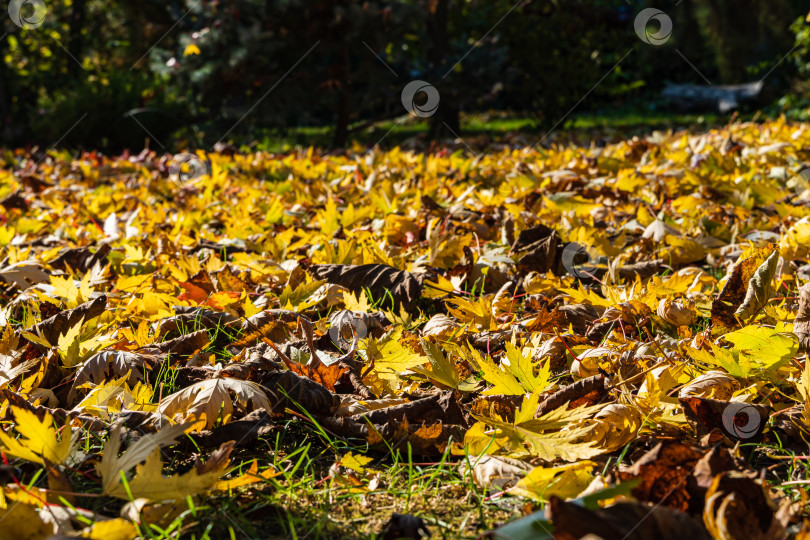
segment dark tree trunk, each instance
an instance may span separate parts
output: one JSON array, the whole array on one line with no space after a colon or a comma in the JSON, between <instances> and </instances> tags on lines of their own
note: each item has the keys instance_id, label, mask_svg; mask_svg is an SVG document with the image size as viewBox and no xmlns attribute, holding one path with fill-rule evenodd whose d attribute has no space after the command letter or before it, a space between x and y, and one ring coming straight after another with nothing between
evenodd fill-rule
<instances>
[{"instance_id":1,"label":"dark tree trunk","mask_svg":"<svg viewBox=\"0 0 810 540\"><path fill-rule=\"evenodd\" d=\"M82 32L86 25L87 5L86 0L73 0L69 18L69 39L67 49L71 56L80 63L83 51L84 40ZM74 76L81 68L80 64L71 60L68 64L68 70Z\"/></svg>"},{"instance_id":2,"label":"dark tree trunk","mask_svg":"<svg viewBox=\"0 0 810 540\"><path fill-rule=\"evenodd\" d=\"M351 86L350 75L351 71L349 48L346 38L342 37L340 43L340 57L339 80L337 112L336 123L333 141L333 146L338 147L345 147L348 138L351 106Z\"/></svg>"},{"instance_id":3,"label":"dark tree trunk","mask_svg":"<svg viewBox=\"0 0 810 540\"><path fill-rule=\"evenodd\" d=\"M450 67L447 57L448 47L448 27L449 13L452 0L436 0L428 3L432 9L428 16L427 26L430 39L429 57L434 72L441 78ZM457 98L449 85L441 85L439 81L427 81L436 86L439 91L440 103L437 111L431 118L429 137L433 139L460 135L460 127L459 110Z\"/></svg>"},{"instance_id":4,"label":"dark tree trunk","mask_svg":"<svg viewBox=\"0 0 810 540\"><path fill-rule=\"evenodd\" d=\"M8 95L6 89L6 83L9 79L9 70L5 62L0 62L0 139L5 144L11 144L13 136L12 127L12 118L8 100ZM3 36L0 40L0 58L4 58L7 47L7 37Z\"/></svg>"}]
</instances>

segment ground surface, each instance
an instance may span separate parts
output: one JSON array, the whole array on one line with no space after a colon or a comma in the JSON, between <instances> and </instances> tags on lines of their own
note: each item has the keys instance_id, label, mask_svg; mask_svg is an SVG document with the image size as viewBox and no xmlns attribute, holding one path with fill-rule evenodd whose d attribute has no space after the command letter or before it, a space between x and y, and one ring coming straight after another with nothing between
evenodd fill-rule
<instances>
[{"instance_id":1,"label":"ground surface","mask_svg":"<svg viewBox=\"0 0 810 540\"><path fill-rule=\"evenodd\" d=\"M426 153L363 150L327 155L308 149L280 153L118 156L6 151L0 175L1 300L0 395L2 400L0 538L45 538L55 533L96 538L336 538L410 535L423 525L438 538L474 537L512 522L498 533L507 538L579 538L589 533L618 538L752 538L782 538L804 527L808 454L810 375L805 366L810 297L807 262L810 245L810 126L777 120L761 124L740 123L706 133L666 132L593 147L468 147L464 144Z\"/></svg>"}]
</instances>

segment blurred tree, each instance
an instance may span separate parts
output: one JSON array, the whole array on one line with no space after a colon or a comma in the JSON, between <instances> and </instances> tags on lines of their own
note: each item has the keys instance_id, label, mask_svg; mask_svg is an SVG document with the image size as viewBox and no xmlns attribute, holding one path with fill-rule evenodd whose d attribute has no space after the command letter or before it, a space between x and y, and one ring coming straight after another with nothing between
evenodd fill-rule
<instances>
[{"instance_id":1,"label":"blurred tree","mask_svg":"<svg viewBox=\"0 0 810 540\"><path fill-rule=\"evenodd\" d=\"M792 46L793 35L784 30L806 7L806 0L684 0L663 9L675 20L673 38L662 48L643 45L632 30L635 15L652 0L473 0L118 0L48 0L46 21L39 28L23 29L4 17L0 26L0 134L6 144L57 142L114 149L169 145L179 132L187 145L207 146L222 138L243 140L267 129L279 131L310 126L332 126L332 144L344 147L353 133L382 120L407 117L399 96L409 81L421 79L437 87L441 104L430 121L430 136L439 138L461 134L460 113L495 109L530 115L547 128L567 118L574 107L597 109L653 96L669 81L695 81L694 65L713 80L738 81L765 75ZM802 65L806 29L796 26L797 60ZM770 76L769 82L790 71L782 70Z\"/></svg>"},{"instance_id":2,"label":"blurred tree","mask_svg":"<svg viewBox=\"0 0 810 540\"><path fill-rule=\"evenodd\" d=\"M401 45L408 42L406 35L414 20L412 4L385 2L355 2L347 0L291 0L275 2L256 0L238 0L227 3L212 2L201 4L189 1L195 19L182 27L178 40L166 40L153 52L152 68L168 77L184 94L193 113L203 122L208 121L208 134L198 134L212 140L234 129L241 131L257 126L282 128L332 123L334 144L340 146L345 143L353 122L391 112L390 105L398 94L398 75L408 73L402 66ZM199 54L183 55L191 44L198 46ZM385 58L395 75L374 55ZM395 113L405 112L398 106Z\"/></svg>"},{"instance_id":3,"label":"blurred tree","mask_svg":"<svg viewBox=\"0 0 810 540\"><path fill-rule=\"evenodd\" d=\"M764 60L778 59L788 53L792 46L793 37L786 29L798 14L789 0L694 0L696 7L696 13L703 32L714 50L717 68L722 82L737 83L748 81L757 76L757 64Z\"/></svg>"}]
</instances>

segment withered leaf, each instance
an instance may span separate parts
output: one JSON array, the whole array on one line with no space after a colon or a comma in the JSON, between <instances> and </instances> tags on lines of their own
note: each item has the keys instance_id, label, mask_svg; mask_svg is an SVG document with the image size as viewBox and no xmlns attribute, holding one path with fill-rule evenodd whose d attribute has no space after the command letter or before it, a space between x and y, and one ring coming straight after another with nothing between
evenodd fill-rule
<instances>
[{"instance_id":1,"label":"withered leaf","mask_svg":"<svg viewBox=\"0 0 810 540\"><path fill-rule=\"evenodd\" d=\"M107 257L111 250L109 244L101 244L94 253L89 246L78 248L71 248L60 251L58 256L53 260L49 262L51 267L61 270L65 270L72 269L78 272L83 273L88 271L95 266L104 268L109 262Z\"/></svg>"},{"instance_id":2,"label":"withered leaf","mask_svg":"<svg viewBox=\"0 0 810 540\"><path fill-rule=\"evenodd\" d=\"M422 285L414 274L381 264L350 265L325 264L321 265L311 265L308 270L315 278L345 287L356 294L368 290L373 300L382 302L382 305L388 308L401 306L408 311L420 297ZM395 306L391 306L392 299Z\"/></svg>"},{"instance_id":3,"label":"withered leaf","mask_svg":"<svg viewBox=\"0 0 810 540\"><path fill-rule=\"evenodd\" d=\"M196 444L202 447L217 447L229 441L235 441L235 446L249 446L260 437L265 436L273 430L275 424L265 410L256 410L242 418L217 427L210 431L205 431L190 435Z\"/></svg>"},{"instance_id":4,"label":"withered leaf","mask_svg":"<svg viewBox=\"0 0 810 540\"><path fill-rule=\"evenodd\" d=\"M157 343L153 343L141 350L144 353L165 353L169 354L174 358L181 358L190 356L207 346L210 342L208 330L199 330Z\"/></svg>"},{"instance_id":5,"label":"withered leaf","mask_svg":"<svg viewBox=\"0 0 810 540\"><path fill-rule=\"evenodd\" d=\"M776 271L779 257L779 253L775 250L757 269L749 280L747 286L746 294L741 305L736 310L735 315L742 321L747 322L766 305L772 296L773 288L772 284Z\"/></svg>"},{"instance_id":6,"label":"withered leaf","mask_svg":"<svg viewBox=\"0 0 810 540\"><path fill-rule=\"evenodd\" d=\"M77 371L68 396L68 402L72 403L78 387L88 382L98 384L109 378L116 379L128 374L127 384L133 385L144 378L142 370L145 365L151 365L153 360L142 355L126 351L106 350L98 353L89 358Z\"/></svg>"},{"instance_id":7,"label":"withered leaf","mask_svg":"<svg viewBox=\"0 0 810 540\"><path fill-rule=\"evenodd\" d=\"M693 495L690 491L687 479L690 472L701 457L701 452L680 442L671 440L659 443L629 466L624 468L617 473L619 478L622 482L640 478L640 483L632 491L633 495L640 500L655 504L659 504L683 511L687 511L693 503Z\"/></svg>"},{"instance_id":8,"label":"withered leaf","mask_svg":"<svg viewBox=\"0 0 810 540\"><path fill-rule=\"evenodd\" d=\"M413 539L417 540L421 538L430 536L430 530L423 519L412 515L394 513L389 520L384 526L380 534L381 540Z\"/></svg>"},{"instance_id":9,"label":"withered leaf","mask_svg":"<svg viewBox=\"0 0 810 540\"><path fill-rule=\"evenodd\" d=\"M697 430L699 437L714 429L720 429L727 436L736 440L754 440L761 434L765 427L770 414L770 408L766 406L740 402L718 400L714 399L688 396L679 398L679 402L683 407L687 418Z\"/></svg>"},{"instance_id":10,"label":"withered leaf","mask_svg":"<svg viewBox=\"0 0 810 540\"><path fill-rule=\"evenodd\" d=\"M269 338L275 345L281 346L290 340L290 336L296 331L300 315L292 311L280 309L273 309L260 312L240 322L240 338L234 342L232 346L241 347L253 345L263 338Z\"/></svg>"},{"instance_id":11,"label":"withered leaf","mask_svg":"<svg viewBox=\"0 0 810 540\"><path fill-rule=\"evenodd\" d=\"M711 309L711 316L715 333L724 333L737 327L740 315L752 316L759 303L768 301L764 298L770 295L769 288L776 262L778 258L778 251L774 250L762 249L739 261L733 266L725 285L713 302ZM745 313L738 312L745 303L748 298ZM760 276L755 279L756 273Z\"/></svg>"},{"instance_id":12,"label":"withered leaf","mask_svg":"<svg viewBox=\"0 0 810 540\"><path fill-rule=\"evenodd\" d=\"M171 418L174 422L191 424L188 429L198 431L211 428L221 413L224 424L228 421L237 406L248 412L259 409L263 409L269 412L273 409L270 402L262 387L252 382L229 378L214 378L198 382L162 399L157 412Z\"/></svg>"},{"instance_id":13,"label":"withered leaf","mask_svg":"<svg viewBox=\"0 0 810 540\"><path fill-rule=\"evenodd\" d=\"M552 271L559 276L563 273L562 258L563 245L556 231L544 225L538 225L521 231L511 248L512 253L523 253L520 257L517 265L519 270L525 272L535 271L541 273Z\"/></svg>"},{"instance_id":14,"label":"withered leaf","mask_svg":"<svg viewBox=\"0 0 810 540\"><path fill-rule=\"evenodd\" d=\"M482 487L489 487L500 491L504 491L515 485L532 470L533 466L520 460L501 456L481 455L483 456L469 456L467 460L471 463L464 462L460 468L463 475L469 470L476 484Z\"/></svg>"},{"instance_id":15,"label":"withered leaf","mask_svg":"<svg viewBox=\"0 0 810 540\"><path fill-rule=\"evenodd\" d=\"M799 339L801 352L810 350L810 283L802 286L799 291L799 299L798 310L794 322L794 332Z\"/></svg>"},{"instance_id":16,"label":"withered leaf","mask_svg":"<svg viewBox=\"0 0 810 540\"><path fill-rule=\"evenodd\" d=\"M452 391L447 391L426 397L404 404L376 410L361 416L374 424L383 424L400 421L405 418L418 419L423 422L431 422L442 421L446 423L462 425L468 428L469 422L459 403L457 394Z\"/></svg>"},{"instance_id":17,"label":"withered leaf","mask_svg":"<svg viewBox=\"0 0 810 540\"><path fill-rule=\"evenodd\" d=\"M51 344L56 344L60 336L66 333L69 329L83 321L87 321L103 314L106 309L107 298L104 294L94 299L80 305L75 308L63 311L43 321L32 326L28 330L31 334L42 336L45 340Z\"/></svg>"},{"instance_id":18,"label":"withered leaf","mask_svg":"<svg viewBox=\"0 0 810 540\"><path fill-rule=\"evenodd\" d=\"M39 265L25 262L13 264L0 269L0 278L5 282L15 286L24 291L33 285L40 283L47 283L50 279L50 275L42 269Z\"/></svg>"},{"instance_id":19,"label":"withered leaf","mask_svg":"<svg viewBox=\"0 0 810 540\"><path fill-rule=\"evenodd\" d=\"M515 412L520 406L523 399L523 395L488 395L475 398L470 408L471 413L477 416L481 416L491 418L499 418L505 421L510 422L514 421Z\"/></svg>"},{"instance_id":20,"label":"withered leaf","mask_svg":"<svg viewBox=\"0 0 810 540\"><path fill-rule=\"evenodd\" d=\"M312 366L305 366L292 361L287 367L292 371L302 377L306 377L323 386L334 393L335 385L344 374L348 372L348 367L339 363L332 364L328 366L321 362L317 362Z\"/></svg>"},{"instance_id":21,"label":"withered leaf","mask_svg":"<svg viewBox=\"0 0 810 540\"><path fill-rule=\"evenodd\" d=\"M224 312L215 311L199 307L175 306L175 315L161 320L157 326L156 335L160 337L165 337L169 336L174 337L178 334L183 334L201 329L205 329L214 330L214 329L236 323L241 319L235 315Z\"/></svg>"},{"instance_id":22,"label":"withered leaf","mask_svg":"<svg viewBox=\"0 0 810 540\"><path fill-rule=\"evenodd\" d=\"M786 522L780 521L780 514L776 511L779 505L767 486L751 478L752 474L746 474L733 471L721 473L714 478L706 494L706 502L703 514L703 520L709 532L716 538L735 540L751 539L766 540L784 537Z\"/></svg>"},{"instance_id":23,"label":"withered leaf","mask_svg":"<svg viewBox=\"0 0 810 540\"><path fill-rule=\"evenodd\" d=\"M582 379L568 385L551 395L546 397L539 405L535 413L535 417L542 416L568 403L570 408L586 405L592 405L597 403L607 394L606 379L604 375L599 374Z\"/></svg>"},{"instance_id":24,"label":"withered leaf","mask_svg":"<svg viewBox=\"0 0 810 540\"><path fill-rule=\"evenodd\" d=\"M549 514L554 527L553 531L554 537L559 540L576 540L591 535L607 540L645 540L652 538L667 540L679 540L685 538L693 540L707 540L711 538L699 521L680 511L664 506L654 506L636 502L625 502L595 510L589 510L574 503L566 502L557 497L552 497L549 504Z\"/></svg>"},{"instance_id":25,"label":"withered leaf","mask_svg":"<svg viewBox=\"0 0 810 540\"><path fill-rule=\"evenodd\" d=\"M302 407L309 412L316 414L328 414L336 410L340 404L340 398L322 385L314 381L290 371L264 373L259 383L265 388L274 412L283 412L285 407L298 412Z\"/></svg>"},{"instance_id":26,"label":"withered leaf","mask_svg":"<svg viewBox=\"0 0 810 540\"><path fill-rule=\"evenodd\" d=\"M595 306L588 304L576 304L558 307L558 311L564 315L566 328L570 325L574 332L578 334L584 334L590 325L601 316L600 312Z\"/></svg>"}]
</instances>

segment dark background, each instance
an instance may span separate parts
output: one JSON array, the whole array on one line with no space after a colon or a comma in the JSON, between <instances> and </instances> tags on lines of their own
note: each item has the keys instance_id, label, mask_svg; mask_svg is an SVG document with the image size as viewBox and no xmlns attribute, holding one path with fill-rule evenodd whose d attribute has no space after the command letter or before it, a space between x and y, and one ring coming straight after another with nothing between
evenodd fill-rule
<instances>
[{"instance_id":1,"label":"dark background","mask_svg":"<svg viewBox=\"0 0 810 540\"><path fill-rule=\"evenodd\" d=\"M514 1L485 0L342 1L338 0L187 0L58 0L48 1L45 22L37 28L21 29L5 16L0 27L0 144L7 146L51 145L117 151L142 149L147 138L152 149L209 148L220 140L245 145L265 134L283 138L310 133L325 145L341 147L356 139L372 144L398 119L407 120L399 95L406 83L416 78L435 84L442 98L437 114L421 123L425 139L469 132L466 118L517 118L539 133L556 126L576 104L576 113L605 114L618 110L669 114L669 106L658 97L668 83L741 83L766 78L770 97L764 108L771 114L786 112L800 116L807 107L810 39L806 0L686 0L655 3L619 0L525 0L516 6ZM673 18L673 38L658 48L642 42L632 29L635 16L642 8L654 6Z\"/></svg>"}]
</instances>

